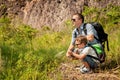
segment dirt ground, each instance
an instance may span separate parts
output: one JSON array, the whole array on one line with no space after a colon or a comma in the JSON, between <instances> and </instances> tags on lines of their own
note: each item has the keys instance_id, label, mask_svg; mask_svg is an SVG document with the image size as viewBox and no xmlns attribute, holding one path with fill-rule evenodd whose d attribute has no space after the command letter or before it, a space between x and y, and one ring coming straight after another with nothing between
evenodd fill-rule
<instances>
[{"instance_id":1,"label":"dirt ground","mask_svg":"<svg viewBox=\"0 0 120 80\"><path fill-rule=\"evenodd\" d=\"M111 69L103 69L103 71L100 67L96 69L93 73L85 74L80 73L79 69L75 69L76 66L80 66L80 62L78 61L71 61L73 60L61 63L57 70L56 70L49 75L51 75L51 79L54 80L120 80L120 72L119 74L120 67L119 66L115 68Z\"/></svg>"}]
</instances>

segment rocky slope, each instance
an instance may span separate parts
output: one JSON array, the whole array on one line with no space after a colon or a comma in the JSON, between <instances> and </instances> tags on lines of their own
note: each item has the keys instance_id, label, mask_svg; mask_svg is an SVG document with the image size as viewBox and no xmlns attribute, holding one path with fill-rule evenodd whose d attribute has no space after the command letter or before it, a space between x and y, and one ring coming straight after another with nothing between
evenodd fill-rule
<instances>
[{"instance_id":1,"label":"rocky slope","mask_svg":"<svg viewBox=\"0 0 120 80\"><path fill-rule=\"evenodd\" d=\"M4 15L8 15L10 17L15 18L13 17L18 17L23 20L24 23L30 25L35 28L40 28L46 26L51 27L51 28L56 30L57 31L61 30L64 27L61 27L66 20L70 19L71 15L75 12L82 12L84 10L84 6L91 6L98 7L102 8L107 6L108 4L119 5L120 5L120 0L0 0L0 16Z\"/></svg>"}]
</instances>

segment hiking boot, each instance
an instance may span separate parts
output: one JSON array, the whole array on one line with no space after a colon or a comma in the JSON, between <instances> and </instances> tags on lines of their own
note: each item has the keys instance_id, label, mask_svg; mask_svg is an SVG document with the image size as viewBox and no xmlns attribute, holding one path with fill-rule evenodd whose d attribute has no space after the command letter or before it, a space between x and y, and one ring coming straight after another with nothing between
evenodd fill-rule
<instances>
[{"instance_id":1,"label":"hiking boot","mask_svg":"<svg viewBox=\"0 0 120 80\"><path fill-rule=\"evenodd\" d=\"M84 67L80 69L80 72L83 74L88 73L92 73L92 70L88 68L87 69L84 65Z\"/></svg>"}]
</instances>

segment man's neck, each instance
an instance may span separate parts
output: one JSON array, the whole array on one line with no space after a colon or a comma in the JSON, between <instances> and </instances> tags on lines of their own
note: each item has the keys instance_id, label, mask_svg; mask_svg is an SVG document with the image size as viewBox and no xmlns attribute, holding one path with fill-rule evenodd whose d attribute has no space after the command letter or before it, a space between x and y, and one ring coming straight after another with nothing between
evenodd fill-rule
<instances>
[{"instance_id":1,"label":"man's neck","mask_svg":"<svg viewBox=\"0 0 120 80\"><path fill-rule=\"evenodd\" d=\"M77 31L78 29L80 32L80 28L83 24L83 23L77 27Z\"/></svg>"}]
</instances>

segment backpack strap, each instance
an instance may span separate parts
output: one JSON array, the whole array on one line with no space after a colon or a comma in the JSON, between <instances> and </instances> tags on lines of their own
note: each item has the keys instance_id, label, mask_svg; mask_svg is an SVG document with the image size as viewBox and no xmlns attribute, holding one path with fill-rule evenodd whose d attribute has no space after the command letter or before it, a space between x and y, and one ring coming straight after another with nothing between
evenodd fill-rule
<instances>
[{"instance_id":1,"label":"backpack strap","mask_svg":"<svg viewBox=\"0 0 120 80\"><path fill-rule=\"evenodd\" d=\"M86 24L88 23L84 23L83 28L83 30L85 34L86 36L87 34ZM100 41L95 35L94 37L95 39L100 42Z\"/></svg>"},{"instance_id":2,"label":"backpack strap","mask_svg":"<svg viewBox=\"0 0 120 80\"><path fill-rule=\"evenodd\" d=\"M100 61L99 56L96 50L93 46L89 45L89 47L91 47L95 52L97 56L98 57L96 57L89 55L86 56L93 58L97 60L101 63L101 59Z\"/></svg>"},{"instance_id":3,"label":"backpack strap","mask_svg":"<svg viewBox=\"0 0 120 80\"><path fill-rule=\"evenodd\" d=\"M77 37L77 33L75 31L74 36L75 34L75 39Z\"/></svg>"},{"instance_id":4,"label":"backpack strap","mask_svg":"<svg viewBox=\"0 0 120 80\"><path fill-rule=\"evenodd\" d=\"M90 55L87 55L87 56L95 59L99 61L100 62L102 61L98 58Z\"/></svg>"},{"instance_id":5,"label":"backpack strap","mask_svg":"<svg viewBox=\"0 0 120 80\"><path fill-rule=\"evenodd\" d=\"M108 38L107 41L107 49L109 52L109 47Z\"/></svg>"},{"instance_id":6,"label":"backpack strap","mask_svg":"<svg viewBox=\"0 0 120 80\"><path fill-rule=\"evenodd\" d=\"M87 34L86 24L88 23L84 23L83 26L83 30L85 34L86 36Z\"/></svg>"},{"instance_id":7,"label":"backpack strap","mask_svg":"<svg viewBox=\"0 0 120 80\"><path fill-rule=\"evenodd\" d=\"M74 31L75 39L80 33L77 27L75 33ZM77 31L77 32L76 33L76 31ZM78 34L77 35L77 33L78 33Z\"/></svg>"}]
</instances>

